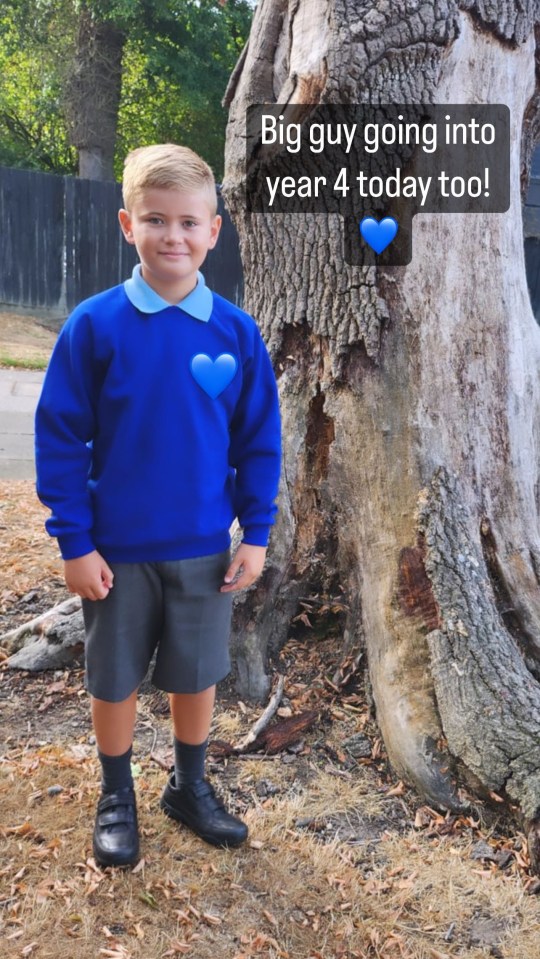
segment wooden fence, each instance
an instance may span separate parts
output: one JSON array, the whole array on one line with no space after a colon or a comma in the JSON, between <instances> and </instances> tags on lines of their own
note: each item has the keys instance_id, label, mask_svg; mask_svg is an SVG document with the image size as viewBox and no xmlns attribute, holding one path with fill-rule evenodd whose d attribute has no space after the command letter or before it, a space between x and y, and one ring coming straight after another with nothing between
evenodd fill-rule
<instances>
[{"instance_id":1,"label":"wooden fence","mask_svg":"<svg viewBox=\"0 0 540 959\"><path fill-rule=\"evenodd\" d=\"M135 249L124 241L117 220L117 210L122 205L121 188L117 183L99 181L0 167L0 303L42 311L61 320L81 299L121 282L129 276L136 260ZM243 298L243 278L236 231L224 207L222 199L218 195L218 206L224 222L216 250L209 252L203 270L207 285L241 306ZM534 155L529 190L524 209L524 231L527 274L533 310L540 323L540 146Z\"/></svg>"},{"instance_id":2,"label":"wooden fence","mask_svg":"<svg viewBox=\"0 0 540 959\"><path fill-rule=\"evenodd\" d=\"M117 219L117 211L122 206L121 187L117 183L99 181L0 167L0 303L39 310L62 319L82 299L121 282L129 276L137 259L135 249L124 241ZM243 297L242 270L236 231L224 207L222 199L218 195L218 207L224 221L217 249L210 252L203 267L206 282L214 290L240 305Z\"/></svg>"}]
</instances>

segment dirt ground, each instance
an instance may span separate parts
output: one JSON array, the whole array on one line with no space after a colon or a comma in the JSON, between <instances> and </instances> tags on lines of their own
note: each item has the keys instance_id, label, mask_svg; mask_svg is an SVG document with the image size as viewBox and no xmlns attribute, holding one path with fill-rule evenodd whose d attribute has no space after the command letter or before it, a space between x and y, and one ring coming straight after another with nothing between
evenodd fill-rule
<instances>
[{"instance_id":1,"label":"dirt ground","mask_svg":"<svg viewBox=\"0 0 540 959\"><path fill-rule=\"evenodd\" d=\"M159 799L172 758L166 698L148 685L141 695L133 759L142 834L142 858L133 870L99 870L92 857L91 834L100 781L81 666L36 675L0 666L0 955L5 959L32 956L41 959L158 959L184 955L198 959L433 959L496 957L500 959L538 959L540 948L540 881L530 875L526 839L495 803L489 807L474 801L464 816L442 815L424 804L390 769L370 708L362 671L338 689L331 682L339 662L339 638L306 602L304 620L293 625L289 641L272 669L285 675L285 689L276 723L315 709L317 719L308 731L274 755L262 750L223 759L223 743L237 744L260 714L261 707L239 701L232 678L222 685L211 737L208 772L232 809L244 817L251 831L247 844L238 851L214 850L160 814ZM56 547L42 530L46 512L37 501L31 481L0 481L0 635L67 597Z\"/></svg>"},{"instance_id":2,"label":"dirt ground","mask_svg":"<svg viewBox=\"0 0 540 959\"><path fill-rule=\"evenodd\" d=\"M32 369L44 369L56 340L56 334L44 325L37 316L9 311L0 311L0 366L14 366Z\"/></svg>"}]
</instances>

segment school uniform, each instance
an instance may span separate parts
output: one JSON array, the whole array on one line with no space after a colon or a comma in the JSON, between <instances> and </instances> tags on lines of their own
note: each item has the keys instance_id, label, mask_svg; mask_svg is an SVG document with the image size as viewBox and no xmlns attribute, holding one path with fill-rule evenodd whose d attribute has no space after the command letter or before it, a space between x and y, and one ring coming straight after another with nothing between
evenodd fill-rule
<instances>
[{"instance_id":1,"label":"school uniform","mask_svg":"<svg viewBox=\"0 0 540 959\"><path fill-rule=\"evenodd\" d=\"M97 549L115 573L114 586L104 601L83 601L87 638L87 684L93 696L115 702L126 698L141 682L156 646L158 651L154 683L169 692L197 692L220 680L229 671L228 644L232 596L218 592L230 560L230 525L237 516L246 544L266 546L275 517L280 465L280 422L276 381L265 345L253 318L209 289L198 272L196 288L176 306L166 302L146 283L137 265L130 279L79 304L64 325L50 361L35 417L37 493L52 512L45 525L50 535L57 537L63 559L73 559Z\"/></svg>"}]
</instances>

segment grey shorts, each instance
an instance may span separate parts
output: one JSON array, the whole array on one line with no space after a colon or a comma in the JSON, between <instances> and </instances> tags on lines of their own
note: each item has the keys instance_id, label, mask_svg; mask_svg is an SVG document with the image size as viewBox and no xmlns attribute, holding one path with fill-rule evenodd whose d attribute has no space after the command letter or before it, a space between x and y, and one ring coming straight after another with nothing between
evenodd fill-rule
<instances>
[{"instance_id":1,"label":"grey shorts","mask_svg":"<svg viewBox=\"0 0 540 959\"><path fill-rule=\"evenodd\" d=\"M230 561L230 549L220 553L201 557L162 562L110 564L114 577L114 586L103 601L82 601L86 635L86 686L92 696L110 702L119 702L127 698L142 682L157 647L156 662L152 677L153 684L164 691L174 693L196 693L213 685L230 672L229 641L233 594L219 592Z\"/></svg>"}]
</instances>

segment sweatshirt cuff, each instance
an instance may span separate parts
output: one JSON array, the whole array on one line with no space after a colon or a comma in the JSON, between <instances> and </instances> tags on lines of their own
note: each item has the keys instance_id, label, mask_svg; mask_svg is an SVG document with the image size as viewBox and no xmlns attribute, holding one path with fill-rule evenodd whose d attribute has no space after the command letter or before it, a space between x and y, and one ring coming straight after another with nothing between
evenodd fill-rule
<instances>
[{"instance_id":1,"label":"sweatshirt cuff","mask_svg":"<svg viewBox=\"0 0 540 959\"><path fill-rule=\"evenodd\" d=\"M243 535L242 542L247 545L251 545L267 547L270 533L270 525L253 525L255 526L245 527Z\"/></svg>"},{"instance_id":2,"label":"sweatshirt cuff","mask_svg":"<svg viewBox=\"0 0 540 959\"><path fill-rule=\"evenodd\" d=\"M96 550L96 548L87 532L67 534L58 536L58 543L63 560L68 560L78 558Z\"/></svg>"}]
</instances>

